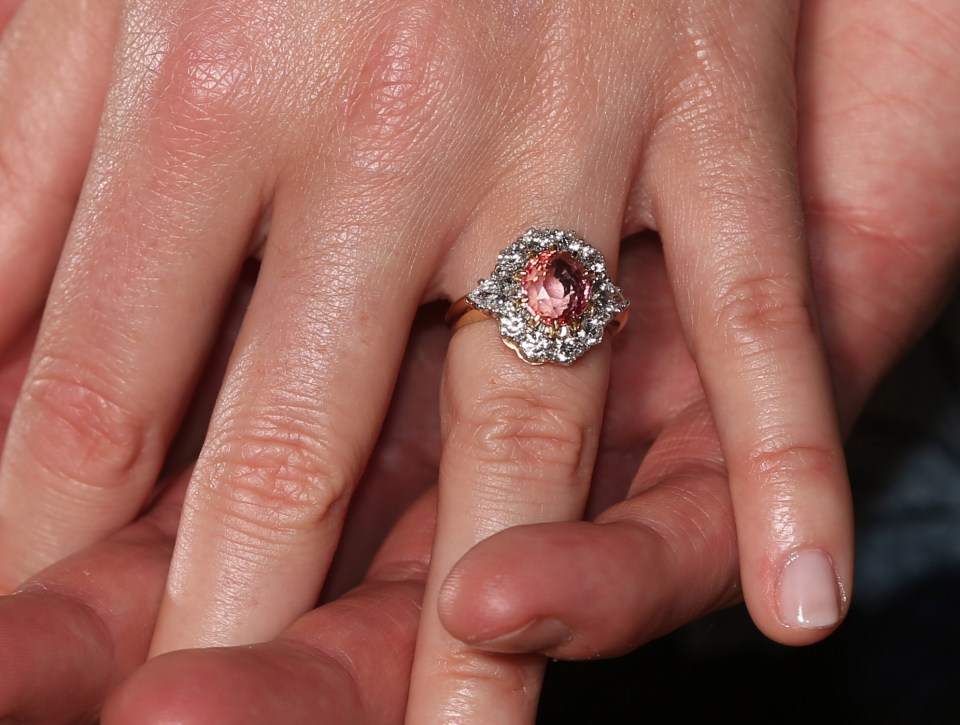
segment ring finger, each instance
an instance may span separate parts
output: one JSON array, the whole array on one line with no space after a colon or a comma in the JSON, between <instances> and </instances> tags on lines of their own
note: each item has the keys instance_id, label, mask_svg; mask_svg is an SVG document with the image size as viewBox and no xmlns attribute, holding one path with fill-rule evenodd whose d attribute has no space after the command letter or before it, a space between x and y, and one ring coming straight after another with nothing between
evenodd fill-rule
<instances>
[{"instance_id":1,"label":"ring finger","mask_svg":"<svg viewBox=\"0 0 960 725\"><path fill-rule=\"evenodd\" d=\"M528 321L510 343L519 353L505 345L493 320L463 326L451 340L442 387L443 454L441 462L438 524L419 635L407 718L413 722L447 722L468 716L477 723L495 715L497 723L527 722L535 711L543 662L539 656L517 657L480 652L453 639L441 626L437 611L439 587L456 561L476 543L505 528L518 524L580 518L588 493L599 434L609 369L609 342L602 343L569 366L548 363L535 367L520 359L542 356L541 342L566 364L567 349L576 350L575 333L578 309L588 297L581 328L608 303L616 307L616 294L605 286L595 258L575 239L572 247L564 247L563 236L540 229L524 235L513 248L528 246L518 263L501 256L501 264L512 265L516 297L500 322L501 330L512 327L511 318ZM594 144L583 138L560 157L524 168L537 170L518 173L493 193L461 239L453 256L457 271L449 275L450 289L467 290L504 244L531 223L577 230L607 261L609 274L618 254L624 199L634 162L611 145ZM556 340L539 341L529 330L559 329ZM564 170L564 180L541 170L546 166Z\"/></svg>"}]
</instances>

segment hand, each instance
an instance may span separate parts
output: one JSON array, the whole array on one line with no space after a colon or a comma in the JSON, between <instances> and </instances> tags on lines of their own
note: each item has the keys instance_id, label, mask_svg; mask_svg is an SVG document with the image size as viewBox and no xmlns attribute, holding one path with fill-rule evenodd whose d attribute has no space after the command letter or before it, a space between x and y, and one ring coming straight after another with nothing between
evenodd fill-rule
<instances>
[{"instance_id":1,"label":"hand","mask_svg":"<svg viewBox=\"0 0 960 725\"><path fill-rule=\"evenodd\" d=\"M141 518L113 536L41 572L12 597L0 597L0 718L42 723L94 721L112 694L99 722L246 722L253 707L268 722L315 722L320 713L332 722L401 722L435 515L435 495L419 496L435 481L438 452L429 447L437 438L438 420L430 416L414 417L418 410L437 407L437 376L423 373L440 368L448 335L436 310L427 308L418 315L384 430L367 469L327 589L358 589L301 618L272 643L256 648L189 650L154 659L142 670L158 613L189 472L182 475ZM178 458L202 444L203 421L209 416L208 394L216 391L224 370L220 360L232 347L253 279L246 277L233 301L215 354L180 435ZM0 398L0 404L12 402L20 382L13 365L2 376L14 393ZM374 560L371 541L381 541L403 511L405 520L396 526ZM424 443L420 449L408 444L411 435ZM382 667L386 651L394 666Z\"/></svg>"},{"instance_id":2,"label":"hand","mask_svg":"<svg viewBox=\"0 0 960 725\"><path fill-rule=\"evenodd\" d=\"M578 3L454 10L435 2L390 5L358 16L354 5L270 8L191 2L188 8L134 2L121 20L117 67L94 158L52 290L35 355L12 424L0 479L0 546L7 585L132 519L153 484L246 253L263 255L264 265L187 499L154 649L267 638L312 604L334 551L346 505L375 439L415 309L425 297L458 297L489 269L498 249L529 224L577 228L613 262L621 234L654 225L661 233L680 314L725 449L739 522L744 592L759 626L781 640L804 643L824 634L795 625L832 625L841 617L850 575L849 503L827 372L816 335L793 170L791 79L795 10L791 4L690 2L637 15L633 6ZM579 517L588 491L610 355L599 349L570 369L527 369L496 340L492 324L458 332L448 358L440 513L417 683L437 662L472 667L433 616L437 590L450 565L477 540L512 524ZM40 305L65 219L48 212L47 198L68 198L85 164L45 164L22 153L37 140L26 133L7 142L4 167L40 183L15 183L2 247L23 251L26 228L33 241L15 273L18 307L5 312L0 330L15 330ZM783 569L801 551L818 562L831 620L806 621L779 588ZM33 43L43 4L27 1L8 32L5 63L26 63L16 43L42 48L41 61L77 24L58 17L46 42ZM28 66L9 90L10 128L26 128L43 103L18 103L17 87L33 92L36 77ZM82 93L63 112L79 128L97 123L99 88ZM411 713L425 717L443 705L414 687ZM63 158L76 159L83 144L60 143ZM105 41L117 26L105 20L93 30ZM101 43L78 44L97 60Z\"/></svg>"},{"instance_id":3,"label":"hand","mask_svg":"<svg viewBox=\"0 0 960 725\"><path fill-rule=\"evenodd\" d=\"M960 85L954 82L960 9L952 2L916 3L818 0L804 3L798 56L801 174L819 301L840 409L848 428L882 375L927 327L956 283L960 250L960 211L955 202L960 190L960 137L952 120L960 113ZM511 529L482 542L457 564L441 591L442 622L458 637L486 650L516 652L541 651L562 660L607 656L627 651L737 597L737 567L723 465L709 416L700 398L668 304L660 310L642 308L650 330L628 329L618 341L606 423L597 468L604 479L618 481L635 475L628 499L603 510L592 524L548 524ZM666 281L653 249L646 249L643 260L624 262L646 278L632 282L653 297L664 294ZM563 622L564 636L552 642L505 636L543 618ZM461 679L455 684L464 700L473 690L490 688ZM637 368L658 381L655 388L635 379ZM638 472L629 459L650 447ZM634 354L645 355L642 366L629 366ZM636 411L647 412L645 427L638 424ZM628 431L617 441L610 431Z\"/></svg>"},{"instance_id":4,"label":"hand","mask_svg":"<svg viewBox=\"0 0 960 725\"><path fill-rule=\"evenodd\" d=\"M932 50L923 14L900 17L875 4L860 5L841 27L827 20L834 7L809 3L801 37L803 137L808 206L818 205L813 237L818 254L818 276L831 282L820 285L821 299L831 299L827 322L841 402L849 421L875 381L929 319L956 263L957 219L948 203L958 182L947 173L956 148L951 125L928 126L926 134L899 135L913 128L910 114L892 117L871 90L882 79L896 106L917 111L925 107L908 99L935 99L944 105L935 117L949 120L952 98L916 82L921 75L911 62L935 68L941 63L934 54L920 61L905 42L901 53L888 56L889 66L859 63L857 49L877 47L872 38L895 33L924 38L925 47ZM463 577L447 621L469 638L509 631L533 616L556 615L572 626L575 637L551 653L564 658L622 651L681 622L662 615L692 616L732 597L737 565L732 551L729 501L711 468L716 447L699 435L683 438L684 426L676 425L673 437L682 443L673 454L659 456L646 475L651 482L686 455L691 473L701 466L708 476L668 477L600 518L620 517L620 525L599 527L595 533L552 526L512 530L481 545L458 567ZM165 701L179 703L181 719L215 706L222 716L234 700L226 690L262 692L277 685L258 668L249 680L240 666L212 682L209 666L197 680L205 685L192 695ZM168 672L196 671L216 659L225 673L227 657L191 653L161 659L133 681L120 699L132 711L141 695L141 713L162 705L150 693L170 694ZM658 406L635 406L623 391L630 371L630 346L619 344L608 420L619 425L634 420L632 410ZM913 239L879 238L848 222L860 205L892 211L881 229L912 229L917 233ZM604 438L597 466L605 480L630 475L630 459L641 453ZM637 269L663 285L655 248L634 245L622 275ZM504 584L485 595L499 594L500 611L472 605L465 594L485 580L492 566ZM575 535L581 556L565 559L559 570L551 556L535 557L562 535ZM669 328L671 312L657 288L634 303L650 303L641 318ZM825 174L836 155L835 144L861 153L847 158L847 175ZM912 169L917 176L896 175L904 183L887 199L884 190L889 168ZM646 366L673 367L667 335ZM817 80L836 86L827 96L845 103L814 105ZM847 142L865 128L884 129L872 147ZM591 588L578 575L586 570L595 589L589 607L581 607L575 595ZM37 651L35 633L22 627L10 627ZM880 185L862 196L850 193L871 179ZM718 571L713 586L702 586L702 572ZM308 690L329 691L298 679L304 702ZM644 585L644 597L631 600L634 581ZM606 581L594 574L607 568L621 575ZM877 266L865 271L866 249L875 255ZM405 390L425 377L411 374L399 389ZM918 286L893 296L885 292L902 284ZM857 105L855 88L871 99L870 105ZM624 279L631 289L649 289L639 280ZM30 675L21 658L13 672ZM656 446L669 452L667 433ZM58 641L58 662L64 662L62 639ZM599 613L591 622L582 620L585 612ZM113 565L106 570L119 575L126 570ZM45 695L40 703L64 702ZM20 681L7 675L0 680L12 684ZM511 554L505 560L497 554L504 548ZM266 656L249 651L243 658ZM695 508L691 501L712 504ZM277 701L265 694L263 704ZM28 677L35 684L50 680ZM924 157L923 148L938 151ZM416 359L431 358L424 350ZM37 672L55 671L44 665Z\"/></svg>"},{"instance_id":5,"label":"hand","mask_svg":"<svg viewBox=\"0 0 960 725\"><path fill-rule=\"evenodd\" d=\"M398 722L402 719L432 526L433 496L418 503L395 529L367 573L363 585L336 601L304 615L275 641L255 647L182 651L154 659L130 677L146 656L163 590L187 476L183 476L140 520L102 542L44 571L14 595L0 598L0 717L38 723L129 722L230 723L248 722L253 711L261 722L305 723ZM108 702L107 697L120 683L125 683ZM382 667L386 656L395 666Z\"/></svg>"}]
</instances>

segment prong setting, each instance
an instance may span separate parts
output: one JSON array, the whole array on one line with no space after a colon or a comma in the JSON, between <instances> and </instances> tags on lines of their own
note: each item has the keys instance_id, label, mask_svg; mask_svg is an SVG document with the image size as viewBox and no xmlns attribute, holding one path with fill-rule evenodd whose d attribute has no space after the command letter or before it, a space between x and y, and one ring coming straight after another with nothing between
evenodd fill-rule
<instances>
[{"instance_id":1,"label":"prong setting","mask_svg":"<svg viewBox=\"0 0 960 725\"><path fill-rule=\"evenodd\" d=\"M569 366L602 340L605 326L625 311L629 304L618 287L611 281L601 253L572 231L531 228L498 255L497 265L489 277L479 281L478 286L465 297L470 305L498 319L502 340L524 361L531 364L552 363Z\"/></svg>"}]
</instances>

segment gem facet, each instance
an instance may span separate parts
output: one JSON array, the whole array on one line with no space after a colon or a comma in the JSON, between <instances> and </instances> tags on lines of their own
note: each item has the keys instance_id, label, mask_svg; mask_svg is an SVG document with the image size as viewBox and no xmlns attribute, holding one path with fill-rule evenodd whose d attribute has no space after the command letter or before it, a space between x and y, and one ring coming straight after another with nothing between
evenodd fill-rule
<instances>
[{"instance_id":1,"label":"gem facet","mask_svg":"<svg viewBox=\"0 0 960 725\"><path fill-rule=\"evenodd\" d=\"M501 339L524 361L536 365L547 363L570 365L602 340L607 324L619 316L628 306L620 290L609 278L602 255L574 232L549 229L531 228L498 255L497 265L488 279L479 281L477 287L466 296L467 302L476 309L486 312L499 321Z\"/></svg>"},{"instance_id":2,"label":"gem facet","mask_svg":"<svg viewBox=\"0 0 960 725\"><path fill-rule=\"evenodd\" d=\"M582 316L590 298L591 290L590 280L583 265L566 252L554 250L546 250L530 260L526 267L521 284L525 295L525 302L529 312L545 321L566 325Z\"/></svg>"}]
</instances>

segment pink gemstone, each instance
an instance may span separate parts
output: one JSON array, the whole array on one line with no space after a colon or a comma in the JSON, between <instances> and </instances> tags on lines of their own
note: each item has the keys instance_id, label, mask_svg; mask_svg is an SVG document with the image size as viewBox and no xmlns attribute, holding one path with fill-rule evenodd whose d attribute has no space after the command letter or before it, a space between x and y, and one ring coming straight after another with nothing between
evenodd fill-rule
<instances>
[{"instance_id":1,"label":"pink gemstone","mask_svg":"<svg viewBox=\"0 0 960 725\"><path fill-rule=\"evenodd\" d=\"M531 313L548 322L567 324L583 315L587 303L590 297L590 282L584 266L568 253L553 250L543 252L529 262L526 267L522 281L522 287L526 296L526 304Z\"/></svg>"}]
</instances>

